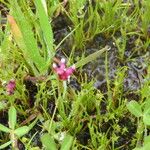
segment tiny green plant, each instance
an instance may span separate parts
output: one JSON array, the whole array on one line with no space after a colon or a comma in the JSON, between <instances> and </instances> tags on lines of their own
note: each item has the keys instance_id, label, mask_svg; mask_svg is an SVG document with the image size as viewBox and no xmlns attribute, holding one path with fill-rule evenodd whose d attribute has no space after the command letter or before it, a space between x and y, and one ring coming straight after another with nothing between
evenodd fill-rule
<instances>
[{"instance_id":1,"label":"tiny green plant","mask_svg":"<svg viewBox=\"0 0 150 150\"><path fill-rule=\"evenodd\" d=\"M73 0L69 2L69 14L66 10L66 13L69 18L73 23L75 29L76 29L74 33L74 38L75 44L77 48L82 49L84 46L85 42L84 27L84 19L85 13L84 9L86 2L86 0L77 1Z\"/></svg>"},{"instance_id":2,"label":"tiny green plant","mask_svg":"<svg viewBox=\"0 0 150 150\"><path fill-rule=\"evenodd\" d=\"M10 145L11 144L13 149L16 150L18 150L17 142L18 138L19 138L24 135L28 133L30 129L28 126L24 126L17 128L16 129L17 118L17 114L16 110L14 106L11 106L8 112L8 120L9 128L1 124L0 125L0 130L6 133L9 133L10 135L10 141L7 142L0 146L0 149L2 149Z\"/></svg>"},{"instance_id":3,"label":"tiny green plant","mask_svg":"<svg viewBox=\"0 0 150 150\"><path fill-rule=\"evenodd\" d=\"M141 15L141 20L142 28L141 28L143 33L147 36L149 35L149 31L150 25L149 27L150 23L150 16L148 15L150 12L150 4L147 0L142 2L143 6L142 4L142 10L140 11Z\"/></svg>"},{"instance_id":4,"label":"tiny green plant","mask_svg":"<svg viewBox=\"0 0 150 150\"><path fill-rule=\"evenodd\" d=\"M116 46L117 46L119 54L119 58L120 58L122 62L124 59L124 55L126 48L126 43L127 39L126 32L126 26L123 30L123 28L121 28L121 37L120 37L116 39L114 38Z\"/></svg>"},{"instance_id":5,"label":"tiny green plant","mask_svg":"<svg viewBox=\"0 0 150 150\"><path fill-rule=\"evenodd\" d=\"M47 133L45 134L41 137L41 140L44 148L45 146L46 150L57 150L58 148L54 140L54 138L52 138L52 136ZM70 150L71 147L73 142L73 137L71 135L67 134L65 134L63 138L61 143L60 150Z\"/></svg>"},{"instance_id":6,"label":"tiny green plant","mask_svg":"<svg viewBox=\"0 0 150 150\"><path fill-rule=\"evenodd\" d=\"M138 145L139 147L138 142L141 141L142 135L144 131L144 138L148 137L147 136L147 129L149 125L150 127L150 106L149 108L150 104L150 100L146 100L146 102L140 105L139 103L133 100L131 101L127 104L127 106L128 110L135 116L138 118L138 123L137 136L138 134L137 147Z\"/></svg>"}]
</instances>

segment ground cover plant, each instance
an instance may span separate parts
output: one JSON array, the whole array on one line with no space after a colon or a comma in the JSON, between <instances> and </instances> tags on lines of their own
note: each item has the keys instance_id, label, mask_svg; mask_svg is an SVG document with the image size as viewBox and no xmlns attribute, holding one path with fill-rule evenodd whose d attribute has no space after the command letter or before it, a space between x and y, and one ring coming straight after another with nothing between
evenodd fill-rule
<instances>
[{"instance_id":1,"label":"ground cover plant","mask_svg":"<svg viewBox=\"0 0 150 150\"><path fill-rule=\"evenodd\" d=\"M149 150L150 142L150 60L150 19L149 15L150 9L150 2L147 0L140 1L128 0L38 0L35 1L31 0L0 0L0 101L0 149L29 150L85 150Z\"/></svg>"}]
</instances>

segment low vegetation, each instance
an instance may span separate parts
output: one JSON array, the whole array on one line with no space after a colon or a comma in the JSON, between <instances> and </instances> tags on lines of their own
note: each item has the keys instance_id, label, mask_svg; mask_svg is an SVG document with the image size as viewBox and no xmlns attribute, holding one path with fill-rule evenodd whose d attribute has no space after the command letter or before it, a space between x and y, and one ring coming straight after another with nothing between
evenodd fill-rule
<instances>
[{"instance_id":1,"label":"low vegetation","mask_svg":"<svg viewBox=\"0 0 150 150\"><path fill-rule=\"evenodd\" d=\"M143 1L125 0L62 0L19 0L0 0L0 101L0 149L29 150L86 150L148 150L150 146L150 75L150 8L150 4L148 0Z\"/></svg>"}]
</instances>

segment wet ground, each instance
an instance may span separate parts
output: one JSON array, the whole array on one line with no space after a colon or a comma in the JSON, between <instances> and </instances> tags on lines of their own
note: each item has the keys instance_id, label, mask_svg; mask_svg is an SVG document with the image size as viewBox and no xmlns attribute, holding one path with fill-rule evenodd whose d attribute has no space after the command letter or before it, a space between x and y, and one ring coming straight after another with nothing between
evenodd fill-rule
<instances>
[{"instance_id":1,"label":"wet ground","mask_svg":"<svg viewBox=\"0 0 150 150\"><path fill-rule=\"evenodd\" d=\"M123 85L123 96L129 100L139 100L140 96L137 92L145 81L144 78L147 74L147 69L148 61L150 58L150 47L147 48L147 50L137 44L137 41L140 40L144 42L144 39L137 36L127 36L127 43L124 54L124 59L120 60L118 51L117 47L113 38L107 38L102 34L95 36L92 42L86 43L84 52L86 56L108 45L110 49L107 56L108 62L108 66L109 78L111 81L112 87L116 76L116 72L118 68L126 66L127 68ZM89 81L94 79L95 81L93 86L98 89L100 89L103 93L107 93L106 72L106 66L105 61L107 55L103 54L100 57L84 66L82 71L83 77L86 73ZM129 129L127 133L122 134L121 132L116 134L120 137L119 138L116 143L115 141L114 147L123 150L130 150L134 148L134 146L129 146L131 143L131 139L134 137L136 130L135 122L133 122L128 118L122 118L119 122L120 127ZM56 21L55 28L55 32L56 45L69 33L69 29L66 27L67 25L66 20L62 16ZM73 37L69 37L59 48L58 52L56 56L59 57L64 57L69 56L72 43L73 45ZM77 135L77 139L79 140L81 144L86 145L90 137L89 133L88 128L82 132ZM76 90L80 90L80 85L76 79L71 79L70 86ZM102 126L100 130L103 130L104 133L106 133L108 129L112 124L111 120ZM83 51L81 50L75 52L75 57L81 56ZM100 112L106 114L106 103L102 103L104 109ZM115 38L122 38L119 32L118 34L115 35ZM108 135L108 138L111 138L111 134L114 129L110 129L110 135ZM63 23L65 26L59 26ZM135 51L136 48L141 50ZM59 25L58 30L57 29L57 24Z\"/></svg>"},{"instance_id":2,"label":"wet ground","mask_svg":"<svg viewBox=\"0 0 150 150\"><path fill-rule=\"evenodd\" d=\"M99 34L91 41L86 43L84 50L75 51L75 56L74 60L76 61L76 57L80 57L83 51L86 56L102 48L107 45L111 48L110 49L107 56L108 62L109 79L112 81L112 87L116 74L117 68L125 66L127 67L126 75L123 86L124 96L129 100L134 99L139 100L139 95L135 93L141 86L144 81L144 77L147 73L147 63L150 58L150 47L145 51L143 47L138 47L137 40L141 39L140 40L144 42L144 39L133 35L127 37L127 44L125 49L124 60L120 60L118 52L117 47L113 38L106 38L104 34ZM94 79L94 87L101 90L103 93L107 93L106 72L106 66L105 61L107 55L103 54L100 57L84 66L82 71L83 77L86 73L89 81ZM136 128L133 121L132 123L129 118L123 118L118 123L121 127L125 127L129 129L128 133L123 134L119 133L118 134L120 137L117 142L114 143L116 148L121 146L126 145L122 150L129 150L134 147L128 147L129 144L136 131ZM70 30L69 30L68 26L70 26L70 22L66 18L66 17L61 14L56 18L54 18L53 22L52 22L56 46L65 36L69 34ZM67 38L63 44L58 48L56 56L60 58L63 57L69 56L71 51L74 40L72 35ZM30 81L25 81L25 84L28 91L30 103L32 101L29 107L33 107L36 93L37 89L36 85ZM91 136L87 127L83 132L77 134L77 138L81 144L86 145ZM77 91L80 91L80 85L78 79L72 78L69 84L70 87ZM0 124L7 124L7 115L5 112L1 112ZM39 140L40 135L38 133L35 137L33 142L35 146L41 147L41 143ZM110 121L106 123L101 127L101 131L105 133L112 123L110 119ZM26 136L31 138L33 134L37 131L42 129L37 126ZM51 100L48 105L49 107L49 113L52 114L55 105ZM119 32L115 37L118 38L122 38ZM107 109L103 109L101 113L105 114ZM24 148L20 142L20 150ZM103 103L103 108L105 108L107 104ZM136 48L139 48L140 50L136 52L135 51ZM111 131L109 136L108 134L108 138L112 137L111 136ZM78 71L76 74L78 75Z\"/></svg>"},{"instance_id":3,"label":"wet ground","mask_svg":"<svg viewBox=\"0 0 150 150\"><path fill-rule=\"evenodd\" d=\"M82 55L82 52L84 52L86 56L108 45L110 48L107 58L108 60L108 64L109 78L110 80L115 78L117 68L125 66L128 68L126 73L126 77L124 83L124 91L135 91L139 89L144 81L143 77L147 74L147 68L148 61L150 57L150 47L148 47L146 51L142 46L138 52L135 52L135 48L138 48L137 41L140 37L132 36L127 37L127 43L124 54L124 60L120 60L118 52L117 47L114 40L111 38L107 38L102 34L100 34L95 37L92 42L86 44L86 47L84 51L80 50L75 52L75 57L78 57ZM89 79L90 80L94 78L96 80L94 86L99 89L103 90L104 85L106 85L106 69L105 60L106 58L104 53L100 57L84 66L83 69L83 73L86 73ZM69 29L67 29L67 24L63 17L64 16L60 16L56 22L54 20L55 28L56 28L54 33L56 41L55 41L57 45L68 33L69 35ZM70 52L72 48L73 41L73 37L71 35L59 48L56 56L59 57L66 57L65 55L69 56ZM120 34L120 36L116 35L117 38L122 38ZM65 26L59 26L63 23ZM57 28L57 24L59 25ZM142 38L141 40L144 42Z\"/></svg>"}]
</instances>

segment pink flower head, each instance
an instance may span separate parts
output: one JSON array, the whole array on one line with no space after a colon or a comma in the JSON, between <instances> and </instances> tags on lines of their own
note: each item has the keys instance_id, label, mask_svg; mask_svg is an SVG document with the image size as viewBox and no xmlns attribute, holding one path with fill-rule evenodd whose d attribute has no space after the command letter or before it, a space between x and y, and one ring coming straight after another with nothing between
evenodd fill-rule
<instances>
[{"instance_id":1,"label":"pink flower head","mask_svg":"<svg viewBox=\"0 0 150 150\"><path fill-rule=\"evenodd\" d=\"M65 60L63 57L60 62L59 61L58 65L54 63L53 66L54 71L55 71L58 76L60 80L68 80L75 70L75 65L71 66L72 67L66 68L66 65Z\"/></svg>"},{"instance_id":2,"label":"pink flower head","mask_svg":"<svg viewBox=\"0 0 150 150\"><path fill-rule=\"evenodd\" d=\"M12 95L14 92L16 85L16 84L15 80L11 79L13 80L10 80L6 86L6 90L8 93L8 95Z\"/></svg>"}]
</instances>

